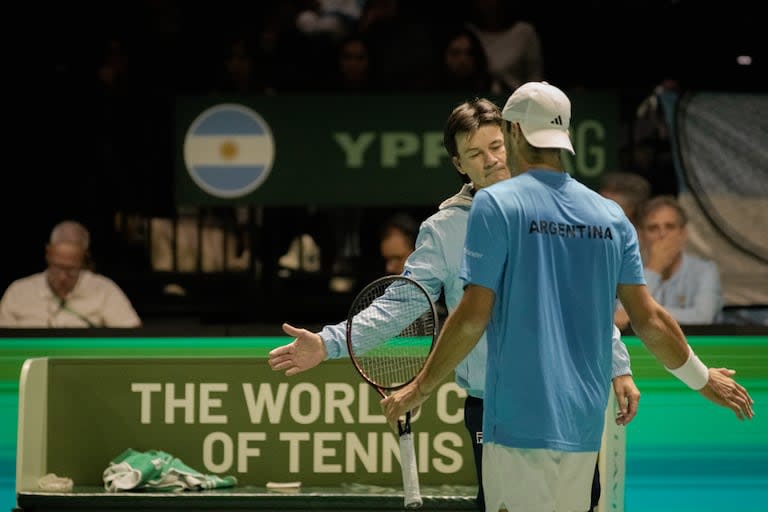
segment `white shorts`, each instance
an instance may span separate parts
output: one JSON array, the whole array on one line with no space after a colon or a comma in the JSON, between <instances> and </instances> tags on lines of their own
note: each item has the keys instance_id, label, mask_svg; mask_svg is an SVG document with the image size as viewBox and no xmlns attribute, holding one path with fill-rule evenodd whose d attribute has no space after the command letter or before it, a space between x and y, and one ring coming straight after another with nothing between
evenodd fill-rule
<instances>
[{"instance_id":1,"label":"white shorts","mask_svg":"<svg viewBox=\"0 0 768 512\"><path fill-rule=\"evenodd\" d=\"M568 452L546 449L520 449L487 442L483 445L482 470L486 512L494 512L505 509L510 512L585 512L590 506L591 488L598 452Z\"/></svg>"}]
</instances>

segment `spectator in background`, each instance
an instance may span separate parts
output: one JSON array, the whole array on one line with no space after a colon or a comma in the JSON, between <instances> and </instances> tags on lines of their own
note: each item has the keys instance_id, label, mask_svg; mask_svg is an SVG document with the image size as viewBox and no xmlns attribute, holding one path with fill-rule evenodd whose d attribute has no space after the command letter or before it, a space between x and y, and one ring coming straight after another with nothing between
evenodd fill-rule
<instances>
[{"instance_id":1,"label":"spectator in background","mask_svg":"<svg viewBox=\"0 0 768 512\"><path fill-rule=\"evenodd\" d=\"M367 41L360 34L352 34L341 41L338 46L336 62L335 73L329 82L330 86L329 93L361 93L370 92L375 89L372 76L372 63Z\"/></svg>"},{"instance_id":2,"label":"spectator in background","mask_svg":"<svg viewBox=\"0 0 768 512\"><path fill-rule=\"evenodd\" d=\"M648 288L654 299L661 304L681 325L710 324L718 321L723 305L719 272L716 264L685 251L687 236L686 228L687 220L686 213L674 197L665 195L652 198L644 204L639 214L638 233L645 251L643 265Z\"/></svg>"},{"instance_id":3,"label":"spectator in background","mask_svg":"<svg viewBox=\"0 0 768 512\"><path fill-rule=\"evenodd\" d=\"M265 57L261 55L248 38L237 34L228 44L216 71L216 81L213 92L217 94L233 93L238 94L261 94L274 92L268 84L265 73L266 67Z\"/></svg>"},{"instance_id":4,"label":"spectator in background","mask_svg":"<svg viewBox=\"0 0 768 512\"><path fill-rule=\"evenodd\" d=\"M411 214L400 212L389 217L382 227L380 234L380 253L384 261L386 274L395 275L403 274L406 262L416 247L416 240L419 233L420 224ZM440 297L434 301L439 320L440 326L447 317L448 311L444 292L441 292Z\"/></svg>"},{"instance_id":5,"label":"spectator in background","mask_svg":"<svg viewBox=\"0 0 768 512\"><path fill-rule=\"evenodd\" d=\"M637 229L639 211L643 203L649 199L651 191L650 183L641 175L629 172L621 172L615 171L603 174L600 183L598 192L603 196L614 201L619 204L628 218L635 227Z\"/></svg>"},{"instance_id":6,"label":"spectator in background","mask_svg":"<svg viewBox=\"0 0 768 512\"><path fill-rule=\"evenodd\" d=\"M446 32L441 57L441 66L436 78L435 89L440 91L463 92L470 92L479 95L488 94L491 90L492 80L488 66L488 60L483 45L474 32L462 25Z\"/></svg>"},{"instance_id":7,"label":"spectator in background","mask_svg":"<svg viewBox=\"0 0 768 512\"><path fill-rule=\"evenodd\" d=\"M399 275L403 272L405 262L415 248L415 242L419 227L418 222L406 213L397 213L388 219L382 228L380 234L380 252L385 264L385 270L387 274Z\"/></svg>"},{"instance_id":8,"label":"spectator in background","mask_svg":"<svg viewBox=\"0 0 768 512\"><path fill-rule=\"evenodd\" d=\"M531 23L518 18L513 2L501 0L472 0L470 4L470 15L467 26L475 33L484 46L489 63L489 68L494 80L491 92L495 94L506 94L528 81L539 81L543 79L543 60L541 44L537 30Z\"/></svg>"},{"instance_id":9,"label":"spectator in background","mask_svg":"<svg viewBox=\"0 0 768 512\"><path fill-rule=\"evenodd\" d=\"M0 301L0 326L5 327L141 327L141 321L125 294L112 280L91 270L89 250L90 236L86 228L75 221L63 221L53 228L46 249L47 270L15 281L8 288Z\"/></svg>"},{"instance_id":10,"label":"spectator in background","mask_svg":"<svg viewBox=\"0 0 768 512\"><path fill-rule=\"evenodd\" d=\"M296 26L300 32L314 38L325 38L335 42L344 38L353 30L361 14L361 3L357 0L302 0L296 19Z\"/></svg>"}]
</instances>

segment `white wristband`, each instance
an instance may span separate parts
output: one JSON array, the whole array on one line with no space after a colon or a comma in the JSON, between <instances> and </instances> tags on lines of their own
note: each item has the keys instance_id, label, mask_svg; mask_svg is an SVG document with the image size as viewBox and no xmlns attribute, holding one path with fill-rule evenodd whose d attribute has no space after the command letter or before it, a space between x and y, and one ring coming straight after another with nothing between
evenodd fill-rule
<instances>
[{"instance_id":1,"label":"white wristband","mask_svg":"<svg viewBox=\"0 0 768 512\"><path fill-rule=\"evenodd\" d=\"M689 347L689 355L687 361L681 366L675 369L665 368L671 373L687 385L692 389L697 391L703 388L707 384L709 377L708 369L695 354L692 348Z\"/></svg>"}]
</instances>

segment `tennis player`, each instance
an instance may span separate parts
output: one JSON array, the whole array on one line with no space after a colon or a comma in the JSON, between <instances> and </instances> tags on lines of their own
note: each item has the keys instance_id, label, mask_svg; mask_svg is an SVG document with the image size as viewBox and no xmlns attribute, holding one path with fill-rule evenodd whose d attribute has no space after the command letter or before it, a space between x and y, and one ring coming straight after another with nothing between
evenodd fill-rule
<instances>
[{"instance_id":1,"label":"tennis player","mask_svg":"<svg viewBox=\"0 0 768 512\"><path fill-rule=\"evenodd\" d=\"M608 340L615 328L612 322L616 291L636 332L656 358L681 380L710 400L733 410L740 419L753 417L752 400L746 390L732 379L733 369L709 369L694 355L676 321L648 295L635 230L619 206L571 178L563 169L561 150L575 153L569 137L570 101L561 90L542 81L523 84L510 96L502 112L505 143L510 168L516 176L478 190L470 210L460 276L466 287L460 303L447 319L425 368L413 382L382 400L382 407L390 422L422 404L446 376L470 354L486 331L488 360L484 402L483 481L486 511L533 512L585 511L590 504L589 485L601 441L612 366Z\"/></svg>"},{"instance_id":2,"label":"tennis player","mask_svg":"<svg viewBox=\"0 0 768 512\"><path fill-rule=\"evenodd\" d=\"M484 98L461 103L451 112L444 129L444 144L459 175L465 184L458 193L441 204L438 212L422 223L417 238L415 251L406 260L404 273L420 282L435 301L443 291L449 311L456 309L463 294L463 285L459 273L468 215L475 193L495 183L510 178L503 138L501 111L496 105ZM347 353L345 337L346 323L326 326L317 334L284 323L283 330L295 340L270 352L269 363L274 370L284 371L289 376L314 367L324 360L345 357ZM485 382L486 346L484 335L477 345L457 366L455 374L456 381L467 393L464 410L465 425L469 432L472 444L478 481L478 505L482 511L484 502L482 480L483 403ZM610 337L613 357L612 371L613 385L620 408L616 421L620 425L626 425L636 414L640 394L632 379L628 352L620 339L619 330L615 330L604 337L606 348ZM593 483L593 505L597 504L600 495L599 476L596 463L587 473ZM536 288L531 288L524 300L531 302L538 300ZM549 390L558 383L554 380L545 384ZM587 480L584 491L590 488ZM606 375L605 386L609 379Z\"/></svg>"}]
</instances>

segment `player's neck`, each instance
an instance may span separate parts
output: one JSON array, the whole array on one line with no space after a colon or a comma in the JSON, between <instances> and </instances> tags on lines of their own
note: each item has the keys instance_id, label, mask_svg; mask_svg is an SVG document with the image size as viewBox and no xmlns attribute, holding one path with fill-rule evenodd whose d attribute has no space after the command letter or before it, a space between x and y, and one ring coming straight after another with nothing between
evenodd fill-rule
<instances>
[{"instance_id":1,"label":"player's neck","mask_svg":"<svg viewBox=\"0 0 768 512\"><path fill-rule=\"evenodd\" d=\"M536 158L526 159L523 155L519 155L519 167L524 173L532 169L552 171L553 172L565 172L560 158L559 151L541 151L536 153Z\"/></svg>"},{"instance_id":2,"label":"player's neck","mask_svg":"<svg viewBox=\"0 0 768 512\"><path fill-rule=\"evenodd\" d=\"M543 170L560 173L565 172L563 168L559 165L554 165L551 163L539 162L531 163L523 167L523 172L526 172L530 170Z\"/></svg>"}]
</instances>

